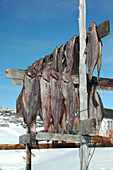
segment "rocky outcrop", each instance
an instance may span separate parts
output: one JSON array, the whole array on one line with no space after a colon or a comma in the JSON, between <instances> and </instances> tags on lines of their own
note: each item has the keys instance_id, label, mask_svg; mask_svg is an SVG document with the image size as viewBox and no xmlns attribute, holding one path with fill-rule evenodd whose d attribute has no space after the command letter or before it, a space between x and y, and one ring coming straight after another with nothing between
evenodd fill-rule
<instances>
[{"instance_id":1,"label":"rocky outcrop","mask_svg":"<svg viewBox=\"0 0 113 170\"><path fill-rule=\"evenodd\" d=\"M0 127L9 127L11 123L16 124L18 127L19 125L22 126L24 128L26 128L26 124L24 122L22 117L16 117L16 110L13 109L3 108L0 107ZM43 127L43 123L39 116L37 116L36 125L38 127Z\"/></svg>"}]
</instances>

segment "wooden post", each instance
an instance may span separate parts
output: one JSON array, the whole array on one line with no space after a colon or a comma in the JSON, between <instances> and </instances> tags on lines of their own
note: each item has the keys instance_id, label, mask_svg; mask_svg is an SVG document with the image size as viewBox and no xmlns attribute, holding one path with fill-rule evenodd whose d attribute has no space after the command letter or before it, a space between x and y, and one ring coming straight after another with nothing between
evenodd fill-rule
<instances>
[{"instance_id":1,"label":"wooden post","mask_svg":"<svg viewBox=\"0 0 113 170\"><path fill-rule=\"evenodd\" d=\"M31 144L32 146L31 142L31 138L30 136L30 140L27 144L26 142L26 170L31 170ZM29 132L29 128L27 126L26 130L26 134L30 133Z\"/></svg>"},{"instance_id":2,"label":"wooden post","mask_svg":"<svg viewBox=\"0 0 113 170\"><path fill-rule=\"evenodd\" d=\"M87 82L86 69L86 65L85 61L86 59L86 55L84 53L86 46L86 5L85 0L80 0L79 3L79 34L80 50L80 55L79 72L79 88L80 104L80 120L83 120L88 118L87 103ZM86 143L81 143L80 148L80 164L81 170L87 170L88 168L88 144Z\"/></svg>"}]
</instances>

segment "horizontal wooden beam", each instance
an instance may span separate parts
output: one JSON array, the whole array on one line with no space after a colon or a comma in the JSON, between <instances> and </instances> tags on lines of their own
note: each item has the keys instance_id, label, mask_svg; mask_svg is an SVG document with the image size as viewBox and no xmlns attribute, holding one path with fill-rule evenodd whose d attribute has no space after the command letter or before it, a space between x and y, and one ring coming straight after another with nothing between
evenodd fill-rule
<instances>
[{"instance_id":1,"label":"horizontal wooden beam","mask_svg":"<svg viewBox=\"0 0 113 170\"><path fill-rule=\"evenodd\" d=\"M113 119L113 110L111 109L109 109L105 108L104 118L111 119Z\"/></svg>"},{"instance_id":2,"label":"horizontal wooden beam","mask_svg":"<svg viewBox=\"0 0 113 170\"><path fill-rule=\"evenodd\" d=\"M92 145L93 146L95 145L100 146L101 143L101 146L113 146L113 138L108 137L96 136L85 136L77 135L63 134L49 133L39 132L36 136L36 141L49 141L58 142L56 143L60 142L60 145L62 142L65 143L67 142L68 143L80 144L82 141L82 143L86 143L87 142L90 147ZM27 141L24 139L28 137L29 139L29 134L27 135L23 135L19 137L19 144L26 144L25 142Z\"/></svg>"},{"instance_id":3,"label":"horizontal wooden beam","mask_svg":"<svg viewBox=\"0 0 113 170\"><path fill-rule=\"evenodd\" d=\"M5 77L7 78L16 79L23 80L24 78L24 76L26 72L25 70L17 69L6 69L5 72Z\"/></svg>"},{"instance_id":4,"label":"horizontal wooden beam","mask_svg":"<svg viewBox=\"0 0 113 170\"><path fill-rule=\"evenodd\" d=\"M25 70L15 69L6 69L5 74L6 78L10 78L13 79L13 84L16 85L23 85L23 82L24 76L26 72ZM97 90L100 90L113 91L113 79L105 78L100 78L99 80L99 84L97 86ZM79 84L79 79L78 75L72 75L72 79L74 84L77 85Z\"/></svg>"},{"instance_id":5,"label":"horizontal wooden beam","mask_svg":"<svg viewBox=\"0 0 113 170\"><path fill-rule=\"evenodd\" d=\"M85 140L83 136L77 135L66 134L52 133L38 132L40 133L36 134L36 140L41 141L56 141L65 142L80 143L81 141L85 142ZM22 143L24 144L32 142L30 140L30 134L26 134L19 137L19 143L22 144Z\"/></svg>"},{"instance_id":6,"label":"horizontal wooden beam","mask_svg":"<svg viewBox=\"0 0 113 170\"><path fill-rule=\"evenodd\" d=\"M80 147L80 143L64 143L66 142L58 143L54 142L52 143L39 143L36 145L31 145L31 149L50 149L65 148L78 148ZM97 147L113 147L113 138L104 137L103 139L103 137L95 136L96 137L92 137L90 138L95 139L95 143L88 143L88 147L92 147L90 148ZM16 150L26 149L26 145L24 144L0 144L0 150L14 150L18 149ZM100 140L100 143L96 142L96 141Z\"/></svg>"},{"instance_id":7,"label":"horizontal wooden beam","mask_svg":"<svg viewBox=\"0 0 113 170\"><path fill-rule=\"evenodd\" d=\"M66 148L78 148L80 147L80 143L39 143L41 144L33 145L32 144L31 149L52 149L63 148L61 149ZM26 149L26 145L24 144L0 144L0 150L21 150ZM101 143L103 144L98 143L94 144L90 143L89 142L88 147L113 147L113 144L107 144Z\"/></svg>"}]
</instances>

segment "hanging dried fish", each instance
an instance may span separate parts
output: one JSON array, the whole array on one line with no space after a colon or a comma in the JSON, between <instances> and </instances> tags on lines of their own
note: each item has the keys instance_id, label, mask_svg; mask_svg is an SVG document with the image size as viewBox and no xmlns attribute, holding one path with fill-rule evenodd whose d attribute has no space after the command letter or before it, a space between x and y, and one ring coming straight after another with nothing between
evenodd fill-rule
<instances>
[{"instance_id":1,"label":"hanging dried fish","mask_svg":"<svg viewBox=\"0 0 113 170\"><path fill-rule=\"evenodd\" d=\"M68 123L71 128L72 128L74 119L75 117L75 116L74 112L75 114L76 102L75 89L72 81L70 73L67 73L63 72L62 75L62 93L65 101L66 111L68 119Z\"/></svg>"},{"instance_id":2,"label":"hanging dried fish","mask_svg":"<svg viewBox=\"0 0 113 170\"><path fill-rule=\"evenodd\" d=\"M74 62L75 54L75 46L76 36L74 36L69 42L68 41L66 45L66 49L65 53L67 65L66 70L70 72L72 75Z\"/></svg>"},{"instance_id":3,"label":"hanging dried fish","mask_svg":"<svg viewBox=\"0 0 113 170\"><path fill-rule=\"evenodd\" d=\"M98 61L99 55L99 41L96 29L96 23L94 22L92 22L88 30L88 41L85 52L87 54L88 68L89 76L89 80L93 79L92 78L92 75L95 67ZM100 73L100 70L99 71Z\"/></svg>"},{"instance_id":4,"label":"hanging dried fish","mask_svg":"<svg viewBox=\"0 0 113 170\"><path fill-rule=\"evenodd\" d=\"M23 98L24 100L23 96L24 92L24 88L23 87L20 93L18 99L17 97L16 106L16 114L17 112L16 116L19 117L23 117L24 119L25 124L26 122L25 117L27 117L27 113L25 112L24 103Z\"/></svg>"},{"instance_id":5,"label":"hanging dried fish","mask_svg":"<svg viewBox=\"0 0 113 170\"><path fill-rule=\"evenodd\" d=\"M103 42L99 41L99 56L97 65L98 71L97 81L98 79L99 81L99 77L101 68L101 59L102 47L102 43Z\"/></svg>"},{"instance_id":6,"label":"hanging dried fish","mask_svg":"<svg viewBox=\"0 0 113 170\"><path fill-rule=\"evenodd\" d=\"M95 85L92 85L91 90L88 97L88 106L89 118L93 117L91 118L96 118L96 127L97 131L99 130L102 119L103 119L104 111L103 105L100 97L98 93L97 91L96 93L96 89Z\"/></svg>"},{"instance_id":7,"label":"hanging dried fish","mask_svg":"<svg viewBox=\"0 0 113 170\"><path fill-rule=\"evenodd\" d=\"M62 100L61 85L61 78L60 73L56 72L55 69L52 69L51 74L50 80L51 94L51 113L53 118L54 132L57 133L58 133L58 125L62 115Z\"/></svg>"},{"instance_id":8,"label":"hanging dried fish","mask_svg":"<svg viewBox=\"0 0 113 170\"><path fill-rule=\"evenodd\" d=\"M37 113L40 108L40 90L39 79L36 73L36 72L35 68L29 67L28 68L26 71L26 74L24 78L24 82L22 92L20 94L18 99L17 100L17 114L18 112L21 113L23 115L24 121L27 125L29 132L33 138L35 138L36 132L36 119Z\"/></svg>"},{"instance_id":9,"label":"hanging dried fish","mask_svg":"<svg viewBox=\"0 0 113 170\"><path fill-rule=\"evenodd\" d=\"M74 74L78 75L79 73L79 37L76 37L75 42L74 48L73 57L74 61L73 62L73 66L71 74L73 75Z\"/></svg>"},{"instance_id":10,"label":"hanging dried fish","mask_svg":"<svg viewBox=\"0 0 113 170\"><path fill-rule=\"evenodd\" d=\"M36 72L38 73L42 71L42 67L43 59L41 57L40 59L35 61L32 65L31 67L35 68Z\"/></svg>"},{"instance_id":11,"label":"hanging dried fish","mask_svg":"<svg viewBox=\"0 0 113 170\"><path fill-rule=\"evenodd\" d=\"M42 76L40 80L41 96L41 107L43 119L44 124L45 128L45 132L48 132L51 125L51 103L50 88L50 78L51 70L49 66L48 68L47 68L42 72Z\"/></svg>"},{"instance_id":12,"label":"hanging dried fish","mask_svg":"<svg viewBox=\"0 0 113 170\"><path fill-rule=\"evenodd\" d=\"M46 55L43 59L43 63L42 64L43 70L48 67L51 66L51 65L53 61L53 52L52 54Z\"/></svg>"},{"instance_id":13,"label":"hanging dried fish","mask_svg":"<svg viewBox=\"0 0 113 170\"><path fill-rule=\"evenodd\" d=\"M53 53L53 60L51 66L51 68L54 68L57 72L58 70L58 48L56 46Z\"/></svg>"},{"instance_id":14,"label":"hanging dried fish","mask_svg":"<svg viewBox=\"0 0 113 170\"><path fill-rule=\"evenodd\" d=\"M58 59L58 72L61 73L62 73L63 70L66 65L65 51L65 43L63 43L63 45L59 48ZM65 65L64 63L65 61Z\"/></svg>"}]
</instances>

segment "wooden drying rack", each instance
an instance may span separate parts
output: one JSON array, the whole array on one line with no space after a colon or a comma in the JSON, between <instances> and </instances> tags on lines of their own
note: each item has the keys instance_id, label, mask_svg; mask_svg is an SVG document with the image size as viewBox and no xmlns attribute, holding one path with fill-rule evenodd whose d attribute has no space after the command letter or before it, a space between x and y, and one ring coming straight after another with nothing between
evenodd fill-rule
<instances>
[{"instance_id":1,"label":"wooden drying rack","mask_svg":"<svg viewBox=\"0 0 113 170\"><path fill-rule=\"evenodd\" d=\"M0 150L17 149L26 149L27 156L26 163L26 168L27 170L31 170L31 149L35 149L64 148L76 148L80 147L80 144L83 143L87 143L89 147L113 147L113 138L104 137L96 136L91 136L87 134L94 134L96 129L95 126L95 119L87 119L89 120L84 120L79 122L75 122L74 125L75 128L70 132L75 134L57 134L40 132L36 134L36 141L31 141L31 139L30 134L23 135L19 137L19 144L7 145L9 144L1 145L0 146ZM23 82L24 76L26 72L25 70L15 69L6 69L5 74L6 77L9 78L13 79L13 84L16 85L23 85ZM101 39L106 36L110 34L110 28L109 21L107 20L97 26L97 31L99 39ZM99 80L99 84L97 84L97 89L100 90L104 90L113 91L113 79L104 78L100 78ZM75 85L79 85L79 77L76 75L72 75L73 82ZM46 143L40 143L40 141L46 141ZM78 131L74 130L78 128ZM76 134L77 132L77 135L74 135Z\"/></svg>"}]
</instances>

